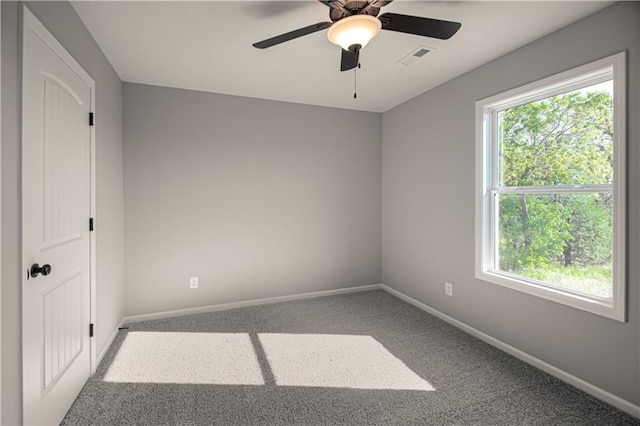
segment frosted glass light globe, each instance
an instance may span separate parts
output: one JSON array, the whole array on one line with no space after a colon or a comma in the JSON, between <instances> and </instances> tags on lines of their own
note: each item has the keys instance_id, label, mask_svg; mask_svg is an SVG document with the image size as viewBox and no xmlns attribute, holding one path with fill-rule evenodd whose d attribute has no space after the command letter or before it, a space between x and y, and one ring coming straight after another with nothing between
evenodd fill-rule
<instances>
[{"instance_id":1,"label":"frosted glass light globe","mask_svg":"<svg viewBox=\"0 0 640 426\"><path fill-rule=\"evenodd\" d=\"M328 40L333 43L340 46L345 50L349 50L349 47L353 45L359 45L363 48L373 38L379 34L382 25L379 19L373 16L367 15L354 15L340 20L334 23L329 29L327 33Z\"/></svg>"}]
</instances>

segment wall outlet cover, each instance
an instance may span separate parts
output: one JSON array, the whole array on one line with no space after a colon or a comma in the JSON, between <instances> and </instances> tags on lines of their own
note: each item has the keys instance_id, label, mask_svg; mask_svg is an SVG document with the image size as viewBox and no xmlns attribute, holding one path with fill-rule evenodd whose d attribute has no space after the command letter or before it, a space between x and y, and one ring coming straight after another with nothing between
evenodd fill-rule
<instances>
[{"instance_id":1,"label":"wall outlet cover","mask_svg":"<svg viewBox=\"0 0 640 426\"><path fill-rule=\"evenodd\" d=\"M445 294L448 296L452 296L452 283L446 282L445 283Z\"/></svg>"},{"instance_id":2,"label":"wall outlet cover","mask_svg":"<svg viewBox=\"0 0 640 426\"><path fill-rule=\"evenodd\" d=\"M198 277L190 277L190 289L194 289L198 288Z\"/></svg>"}]
</instances>

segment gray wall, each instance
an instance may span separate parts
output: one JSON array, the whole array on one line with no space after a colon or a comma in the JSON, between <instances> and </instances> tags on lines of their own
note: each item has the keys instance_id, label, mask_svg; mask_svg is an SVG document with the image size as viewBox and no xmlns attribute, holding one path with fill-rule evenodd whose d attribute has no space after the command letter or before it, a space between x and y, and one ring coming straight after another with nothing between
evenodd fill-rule
<instances>
[{"instance_id":1,"label":"gray wall","mask_svg":"<svg viewBox=\"0 0 640 426\"><path fill-rule=\"evenodd\" d=\"M28 7L43 23L92 77L96 81L97 201L97 254L98 258L97 279L97 312L96 333L98 350L102 349L123 315L123 210L122 131L122 85L117 75L69 3L65 2L29 2ZM19 424L21 420L21 307L20 277L21 187L20 108L21 110L19 34L21 30L21 4L16 2L2 2L2 181L2 367L2 424Z\"/></svg>"},{"instance_id":2,"label":"gray wall","mask_svg":"<svg viewBox=\"0 0 640 426\"><path fill-rule=\"evenodd\" d=\"M381 278L380 216L381 114L333 109L126 83L124 87L125 180L125 314L131 315L268 297L379 283ZM200 276L200 289L189 290L189 276Z\"/></svg>"},{"instance_id":3,"label":"gray wall","mask_svg":"<svg viewBox=\"0 0 640 426\"><path fill-rule=\"evenodd\" d=\"M382 215L383 277L384 283L484 332L629 401L639 404L639 320L639 246L640 146L638 122L639 110L639 49L640 7L638 3L622 2L537 41L451 81L383 114L383 211ZM628 51L628 230L629 322L621 323L474 279L474 155L475 145L474 122L474 102L483 98L623 50ZM444 280L454 283L454 297L444 296Z\"/></svg>"}]
</instances>

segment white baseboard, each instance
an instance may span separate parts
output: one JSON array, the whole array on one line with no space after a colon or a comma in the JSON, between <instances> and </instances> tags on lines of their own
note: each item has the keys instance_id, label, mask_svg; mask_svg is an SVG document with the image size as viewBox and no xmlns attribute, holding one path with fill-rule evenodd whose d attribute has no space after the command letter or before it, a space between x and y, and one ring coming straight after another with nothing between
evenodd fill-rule
<instances>
[{"instance_id":1,"label":"white baseboard","mask_svg":"<svg viewBox=\"0 0 640 426\"><path fill-rule=\"evenodd\" d=\"M445 314L384 284L380 284L381 288L391 294L427 312L497 348L555 377L601 400L635 417L640 418L640 406L634 404L600 388L516 348Z\"/></svg>"},{"instance_id":2,"label":"white baseboard","mask_svg":"<svg viewBox=\"0 0 640 426\"><path fill-rule=\"evenodd\" d=\"M183 309L138 315L128 316L123 319L123 324L128 324L137 322L175 317L189 315L214 312L260 305L314 298L350 293L381 289L383 284L368 285L331 290L313 292L266 298L222 304Z\"/></svg>"},{"instance_id":3,"label":"white baseboard","mask_svg":"<svg viewBox=\"0 0 640 426\"><path fill-rule=\"evenodd\" d=\"M124 319L122 319L109 338L107 342L102 350L98 356L95 363L94 362L93 367L92 375L96 373L97 368L100 364L110 347L113 342L117 336L120 327L122 327L124 323Z\"/></svg>"}]
</instances>

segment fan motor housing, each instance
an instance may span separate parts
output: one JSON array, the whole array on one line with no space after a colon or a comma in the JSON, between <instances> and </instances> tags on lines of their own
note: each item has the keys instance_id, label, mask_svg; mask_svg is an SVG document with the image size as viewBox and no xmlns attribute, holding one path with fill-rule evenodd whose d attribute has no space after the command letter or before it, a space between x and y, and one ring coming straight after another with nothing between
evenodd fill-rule
<instances>
[{"instance_id":1,"label":"fan motor housing","mask_svg":"<svg viewBox=\"0 0 640 426\"><path fill-rule=\"evenodd\" d=\"M349 16L360 14L362 14L361 12L372 0L349 0L345 1L341 0L337 0L343 4L343 7L348 13L336 8L331 8L330 13L330 19L334 22ZM372 7L362 13L364 14L373 16L377 16L380 10L380 7Z\"/></svg>"}]
</instances>

